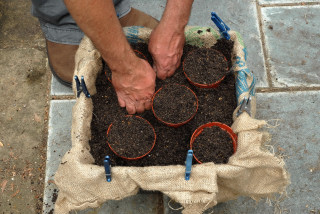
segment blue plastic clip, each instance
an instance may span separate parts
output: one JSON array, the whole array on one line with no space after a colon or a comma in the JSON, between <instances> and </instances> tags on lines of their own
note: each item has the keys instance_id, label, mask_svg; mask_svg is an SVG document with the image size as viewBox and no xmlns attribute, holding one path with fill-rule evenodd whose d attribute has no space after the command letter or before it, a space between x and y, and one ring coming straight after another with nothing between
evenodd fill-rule
<instances>
[{"instance_id":1,"label":"blue plastic clip","mask_svg":"<svg viewBox=\"0 0 320 214\"><path fill-rule=\"evenodd\" d=\"M106 178L107 182L111 182L111 165L110 158L109 156L105 156L104 163Z\"/></svg>"},{"instance_id":2,"label":"blue plastic clip","mask_svg":"<svg viewBox=\"0 0 320 214\"><path fill-rule=\"evenodd\" d=\"M247 112L251 117L251 96L250 94L248 98L244 97L244 98L237 113L237 117L241 115L243 112Z\"/></svg>"},{"instance_id":3,"label":"blue plastic clip","mask_svg":"<svg viewBox=\"0 0 320 214\"><path fill-rule=\"evenodd\" d=\"M185 163L186 167L185 176L185 180L189 180L191 175L192 162L193 158L193 150L188 150L186 161Z\"/></svg>"},{"instance_id":4,"label":"blue plastic clip","mask_svg":"<svg viewBox=\"0 0 320 214\"><path fill-rule=\"evenodd\" d=\"M81 84L80 82L77 75L74 78L76 82L77 93L77 97L79 97L82 91L83 93L84 91L85 96L88 98L92 97L91 96L87 89L84 79L83 75L82 77L81 75Z\"/></svg>"},{"instance_id":5,"label":"blue plastic clip","mask_svg":"<svg viewBox=\"0 0 320 214\"><path fill-rule=\"evenodd\" d=\"M221 19L215 12L211 12L211 19L219 29L219 30L221 34L225 39L230 40L230 36L228 32L230 29Z\"/></svg>"}]
</instances>

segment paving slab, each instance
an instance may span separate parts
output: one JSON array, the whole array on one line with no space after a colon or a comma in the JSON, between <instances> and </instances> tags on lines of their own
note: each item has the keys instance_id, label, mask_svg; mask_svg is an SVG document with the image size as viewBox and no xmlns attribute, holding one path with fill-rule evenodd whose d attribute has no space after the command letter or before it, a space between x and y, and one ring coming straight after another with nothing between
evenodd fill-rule
<instances>
[{"instance_id":1,"label":"paving slab","mask_svg":"<svg viewBox=\"0 0 320 214\"><path fill-rule=\"evenodd\" d=\"M163 195L163 200L164 214L181 214L183 208L181 204L176 202L172 200L171 199L171 198L165 195Z\"/></svg>"},{"instance_id":2,"label":"paving slab","mask_svg":"<svg viewBox=\"0 0 320 214\"><path fill-rule=\"evenodd\" d=\"M164 11L166 4L166 0L148 1L134 0L130 0L130 2L131 6L146 13L151 15L155 18L159 20L160 20Z\"/></svg>"},{"instance_id":3,"label":"paving slab","mask_svg":"<svg viewBox=\"0 0 320 214\"><path fill-rule=\"evenodd\" d=\"M300 4L311 3L320 2L319 0L302 0L304 1L300 0L258 0L259 2L259 4L271 5L274 4L289 4L287 3L296 4Z\"/></svg>"},{"instance_id":4,"label":"paving slab","mask_svg":"<svg viewBox=\"0 0 320 214\"><path fill-rule=\"evenodd\" d=\"M119 214L163 214L162 201L162 194L157 192L158 193L148 192L141 192L136 195L125 198L119 201L112 200L105 203L100 207L95 209L89 209L82 211L76 213L78 214L104 214L108 213Z\"/></svg>"},{"instance_id":5,"label":"paving slab","mask_svg":"<svg viewBox=\"0 0 320 214\"><path fill-rule=\"evenodd\" d=\"M58 191L57 188L53 182L54 176L57 170L63 156L71 147L71 134L72 108L75 103L75 100L52 100L50 103L48 130L47 155L44 193L43 210L44 214L50 213L54 208L54 204L57 198Z\"/></svg>"},{"instance_id":6,"label":"paving slab","mask_svg":"<svg viewBox=\"0 0 320 214\"><path fill-rule=\"evenodd\" d=\"M297 87L320 86L320 74L319 70L320 62L319 56L320 52L320 35L319 31L320 25L320 5L316 5L314 6L298 6L276 7L266 7L262 8L263 28L265 34L266 48L268 52L270 65L272 82L275 87Z\"/></svg>"},{"instance_id":7,"label":"paving slab","mask_svg":"<svg viewBox=\"0 0 320 214\"><path fill-rule=\"evenodd\" d=\"M51 84L51 92L50 90L51 96L70 96L74 95L74 94L71 88L66 86L62 84L52 75Z\"/></svg>"},{"instance_id":8,"label":"paving slab","mask_svg":"<svg viewBox=\"0 0 320 214\"><path fill-rule=\"evenodd\" d=\"M282 212L295 213L320 213L320 150L319 144L320 140L319 128L320 120L320 91L311 91L307 92L288 92L264 94L258 94L257 118L272 119L279 119L279 127L267 129L273 135L272 142L276 153L283 156L288 170L291 175L291 184L287 190L288 197L283 201L278 203L278 207Z\"/></svg>"},{"instance_id":9,"label":"paving slab","mask_svg":"<svg viewBox=\"0 0 320 214\"><path fill-rule=\"evenodd\" d=\"M259 201L261 202L256 202L252 199L248 197L240 197L236 200L231 201L224 203L220 203L218 204L213 208L207 210L202 214L213 214L211 213L218 214L245 214L270 213L274 213L274 207L264 200ZM181 204L171 201L170 202L170 198L166 197L164 199L164 214L180 214L182 213L182 209Z\"/></svg>"}]
</instances>

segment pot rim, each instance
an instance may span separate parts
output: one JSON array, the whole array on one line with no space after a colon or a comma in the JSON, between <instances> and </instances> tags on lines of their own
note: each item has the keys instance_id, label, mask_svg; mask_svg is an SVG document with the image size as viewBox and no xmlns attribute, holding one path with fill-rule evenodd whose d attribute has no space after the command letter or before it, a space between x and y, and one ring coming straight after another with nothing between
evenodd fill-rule
<instances>
[{"instance_id":1,"label":"pot rim","mask_svg":"<svg viewBox=\"0 0 320 214\"><path fill-rule=\"evenodd\" d=\"M108 140L107 139L107 143L112 152L118 156L118 157L128 160L137 160L142 158L149 154L153 149L155 145L156 141L156 133L154 128L151 123L147 120L139 116L135 115L127 115L124 117L135 117L141 119L149 124L149 125L152 129L154 134L154 140L152 146L149 151L142 155L137 157L132 158L126 157L120 155L113 149ZM107 133L107 137L109 133L113 124L114 123L111 123L108 128Z\"/></svg>"},{"instance_id":2,"label":"pot rim","mask_svg":"<svg viewBox=\"0 0 320 214\"><path fill-rule=\"evenodd\" d=\"M188 76L185 71L185 60L187 59L188 55L192 53L195 50L192 50L187 54L182 63L182 66L184 74L188 81L193 85L200 88L217 88L227 75L229 70L228 63L226 68L226 70L225 68L226 73L221 79L213 83L205 84L195 82L191 80ZM220 53L224 58L226 62L228 62L226 58L222 52L214 49L211 50Z\"/></svg>"},{"instance_id":3,"label":"pot rim","mask_svg":"<svg viewBox=\"0 0 320 214\"><path fill-rule=\"evenodd\" d=\"M187 123L193 119L196 114L198 110L199 105L198 102L198 98L194 91L188 87L184 85L176 83L174 83L175 85L182 86L186 88L190 91L191 91L194 96L196 99L197 106L195 111L191 117L187 120L180 123L171 123L164 121L156 115L155 111L154 110L154 100L159 91L161 91L166 85L157 90L154 94L152 98L152 111L156 119L170 127L175 127L175 128L183 125Z\"/></svg>"},{"instance_id":4,"label":"pot rim","mask_svg":"<svg viewBox=\"0 0 320 214\"><path fill-rule=\"evenodd\" d=\"M202 125L195 130L192 135L190 141L190 148L192 151L192 146L195 140L202 132L205 128L209 128L215 126L217 126L221 128L222 130L227 132L228 133L232 140L233 146L233 154L236 152L237 148L237 136L229 126L225 124L218 122L209 122L209 123ZM199 160L197 158L194 152L193 155L193 156L198 163L201 164L203 163Z\"/></svg>"}]
</instances>

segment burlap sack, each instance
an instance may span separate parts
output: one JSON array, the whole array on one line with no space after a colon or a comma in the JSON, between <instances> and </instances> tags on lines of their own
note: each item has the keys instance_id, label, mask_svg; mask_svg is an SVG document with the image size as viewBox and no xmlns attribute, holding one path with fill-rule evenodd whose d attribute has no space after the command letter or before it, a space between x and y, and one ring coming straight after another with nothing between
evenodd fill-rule
<instances>
[{"instance_id":1,"label":"burlap sack","mask_svg":"<svg viewBox=\"0 0 320 214\"><path fill-rule=\"evenodd\" d=\"M216 205L217 203L234 199L240 196L249 196L255 199L270 196L275 193L280 193L284 191L289 181L288 175L284 167L284 162L266 150L261 148L268 135L257 130L267 123L262 120L257 120L253 118L255 111L254 77L246 67L246 52L240 35L235 32L230 32L231 38L235 43L233 53L233 68L237 82L237 94L238 104L251 93L253 97L251 118L245 111L237 119L236 114L238 107L235 111L232 128L238 135L238 146L237 151L229 160L228 164L221 164L207 163L193 166L190 181L184 180L185 167L181 165L144 167L112 167L112 182L106 182L104 167L93 165L94 160L89 151L89 141L91 137L90 127L93 109L92 100L81 93L73 108L72 135L72 148L63 158L55 177L55 182L59 189L59 195L55 207L56 213L67 213L72 210L79 210L98 207L107 200L119 200L137 193L139 189L160 191L184 206L183 214L189 214L201 213L205 210ZM76 57L75 75L84 76L89 91L92 95L96 93L95 82L97 75L102 69L102 62L100 54L94 47L90 40L85 37L82 41ZM186 32L187 43L194 45L210 47L216 43L220 35L211 28L187 27ZM129 42L147 42L152 30L139 27L124 28ZM75 86L72 87L76 93Z\"/></svg>"}]
</instances>

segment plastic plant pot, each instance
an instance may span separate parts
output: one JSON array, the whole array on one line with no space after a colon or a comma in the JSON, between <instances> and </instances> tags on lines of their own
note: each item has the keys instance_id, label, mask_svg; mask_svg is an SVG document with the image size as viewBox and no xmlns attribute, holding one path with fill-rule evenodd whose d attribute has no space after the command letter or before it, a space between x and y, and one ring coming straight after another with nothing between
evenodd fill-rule
<instances>
[{"instance_id":1,"label":"plastic plant pot","mask_svg":"<svg viewBox=\"0 0 320 214\"><path fill-rule=\"evenodd\" d=\"M219 127L224 131L228 133L232 140L233 148L233 154L236 152L237 148L237 136L232 130L230 127L224 124L217 122L212 122L203 125L197 128L194 132L191 137L190 144L190 149L192 149L194 142L198 136L202 133L205 128L209 128L215 126ZM195 153L193 153L193 156L198 163L201 164L203 163L197 158Z\"/></svg>"},{"instance_id":2,"label":"plastic plant pot","mask_svg":"<svg viewBox=\"0 0 320 214\"><path fill-rule=\"evenodd\" d=\"M228 66L228 62L225 56L219 51L212 49L209 50L213 52L214 52L221 57L223 57L223 58L226 63L226 67L222 70L225 71L225 75L221 78L218 80L214 82L210 83L202 83L192 80L185 71L186 67L186 61L188 57L189 56L194 53L194 51L190 51L183 61L182 65L183 67L184 74L189 82L193 85L200 88L217 88L220 84L225 78L228 73L229 68ZM210 68L209 66L208 70Z\"/></svg>"},{"instance_id":3,"label":"plastic plant pot","mask_svg":"<svg viewBox=\"0 0 320 214\"><path fill-rule=\"evenodd\" d=\"M193 119L197 112L198 108L198 99L196 95L191 89L184 85L176 84L171 84L163 87L158 90L154 95L152 99L152 110L154 115L156 119L170 127L178 127L183 125L187 123L191 120ZM163 109L162 108L162 112L166 112L168 113L170 118L168 119L164 119L161 115L159 111L155 109L155 105L156 101L161 95L159 94L167 94L169 93L165 93L167 89L171 89L172 88L177 88L178 90L183 89L185 93L186 91L188 95L188 96L192 97L193 101L188 100L190 103L193 102L192 111L189 117L185 117L185 115L181 116L186 118L182 121L180 122L173 122L171 117L173 113L178 113L174 115L178 114L178 118L181 118L179 114L183 114L183 105L180 105L182 103L179 101L183 101L183 96L175 96L174 99L176 100L168 100L168 102L162 102L161 104L164 108L169 106L165 104L173 103L177 104L179 106L174 109L178 112L176 112L171 109L173 108Z\"/></svg>"},{"instance_id":4,"label":"plastic plant pot","mask_svg":"<svg viewBox=\"0 0 320 214\"><path fill-rule=\"evenodd\" d=\"M109 68L108 66L107 68L107 64L105 68L104 71L105 69L105 74L109 82L112 83L111 78L112 80L111 76L112 78L112 74ZM147 60L147 58L144 54L137 50L132 50L135 52L136 56L137 56L142 59Z\"/></svg>"},{"instance_id":5,"label":"plastic plant pot","mask_svg":"<svg viewBox=\"0 0 320 214\"><path fill-rule=\"evenodd\" d=\"M144 157L150 153L154 147L156 142L156 135L155 131L153 127L148 121L143 118L139 116L133 115L126 115L125 117L127 118L132 117L141 121L142 121L145 126L142 130L146 130L146 127L150 127L148 128L152 129L153 135L154 136L152 141L151 139L150 142L145 150L147 151L142 154L137 155L139 156L131 157L125 156L121 154L120 155L118 151L115 147L114 144L109 141L110 134L114 127L115 126L117 126L113 124L115 123L111 123L108 128L107 133L107 143L112 152L118 156L124 159L131 160L136 160L140 159ZM133 147L136 146L136 141L133 145L129 143L122 147L123 148L125 147L127 151L129 150L133 150L138 151L142 149ZM125 130L133 130L131 127L131 129L125 126L127 129ZM123 119L121 122L123 123ZM133 140L137 140L135 139L137 138L133 139ZM131 125L134 126L134 124ZM121 138L120 141L122 140ZM130 139L131 140L132 142L132 139ZM149 138L148 141L149 143Z\"/></svg>"}]
</instances>

